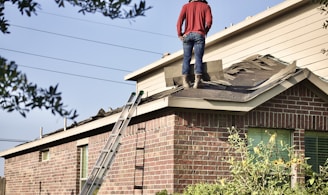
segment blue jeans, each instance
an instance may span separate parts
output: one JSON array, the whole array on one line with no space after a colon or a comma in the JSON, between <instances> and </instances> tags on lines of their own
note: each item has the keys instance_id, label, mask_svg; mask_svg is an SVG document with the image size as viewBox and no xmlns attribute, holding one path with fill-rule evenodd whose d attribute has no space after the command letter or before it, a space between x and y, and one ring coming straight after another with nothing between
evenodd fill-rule
<instances>
[{"instance_id":1,"label":"blue jeans","mask_svg":"<svg viewBox=\"0 0 328 195\"><path fill-rule=\"evenodd\" d=\"M205 43L205 37L198 33L194 33L192 32L190 33L184 37L183 42L183 47L184 55L182 69L182 74L185 75L189 75L190 67L190 63L192 56L192 52L194 48L195 59L194 74L197 75L202 75L203 69L203 59Z\"/></svg>"}]
</instances>

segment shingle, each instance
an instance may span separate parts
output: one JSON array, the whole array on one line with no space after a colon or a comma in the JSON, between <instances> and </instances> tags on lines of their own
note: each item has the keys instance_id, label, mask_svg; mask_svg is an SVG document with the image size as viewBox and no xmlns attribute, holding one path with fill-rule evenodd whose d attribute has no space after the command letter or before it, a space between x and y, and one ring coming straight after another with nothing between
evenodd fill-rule
<instances>
[{"instance_id":1,"label":"shingle","mask_svg":"<svg viewBox=\"0 0 328 195\"><path fill-rule=\"evenodd\" d=\"M280 60L271 55L253 55L240 62L234 64L223 70L224 78L213 80L212 76L212 80L204 81L199 89L185 89L177 87L173 89L162 92L149 97L143 100L148 102L154 100L167 96L198 98L206 100L231 101L238 102L244 102L261 93L262 93L280 81L288 78L296 72L301 70L297 70L295 65Z\"/></svg>"}]
</instances>

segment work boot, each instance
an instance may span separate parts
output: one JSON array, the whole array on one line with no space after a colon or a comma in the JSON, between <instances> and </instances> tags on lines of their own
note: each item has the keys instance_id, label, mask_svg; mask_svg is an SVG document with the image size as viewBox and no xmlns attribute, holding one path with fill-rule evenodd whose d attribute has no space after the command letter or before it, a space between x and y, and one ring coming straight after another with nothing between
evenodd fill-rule
<instances>
[{"instance_id":1,"label":"work boot","mask_svg":"<svg viewBox=\"0 0 328 195\"><path fill-rule=\"evenodd\" d=\"M188 75L183 75L183 87L186 88L190 88L189 84Z\"/></svg>"},{"instance_id":2,"label":"work boot","mask_svg":"<svg viewBox=\"0 0 328 195\"><path fill-rule=\"evenodd\" d=\"M197 87L198 89L201 81L201 75L195 75L195 79L193 88L197 89Z\"/></svg>"}]
</instances>

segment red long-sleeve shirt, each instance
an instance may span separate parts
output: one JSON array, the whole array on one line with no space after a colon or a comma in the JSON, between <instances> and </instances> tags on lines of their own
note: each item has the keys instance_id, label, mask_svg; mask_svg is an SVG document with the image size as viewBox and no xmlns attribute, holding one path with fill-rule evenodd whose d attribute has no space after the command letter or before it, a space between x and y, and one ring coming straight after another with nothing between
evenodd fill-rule
<instances>
[{"instance_id":1,"label":"red long-sleeve shirt","mask_svg":"<svg viewBox=\"0 0 328 195\"><path fill-rule=\"evenodd\" d=\"M212 15L210 6L206 3L197 1L193 2L191 2L186 4L183 6L178 19L177 24L177 32L178 36L182 36L191 32L194 32L199 33L205 36L211 27L212 23ZM184 31L182 31L182 27L184 22L185 22L184 27L185 27Z\"/></svg>"}]
</instances>

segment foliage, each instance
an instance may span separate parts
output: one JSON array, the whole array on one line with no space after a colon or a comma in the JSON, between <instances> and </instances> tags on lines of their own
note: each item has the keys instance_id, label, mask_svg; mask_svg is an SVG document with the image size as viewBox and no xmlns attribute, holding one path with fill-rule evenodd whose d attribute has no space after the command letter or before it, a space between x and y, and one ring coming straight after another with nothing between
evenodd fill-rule
<instances>
[{"instance_id":1,"label":"foliage","mask_svg":"<svg viewBox=\"0 0 328 195\"><path fill-rule=\"evenodd\" d=\"M169 194L167 190L165 190L167 189L163 190L159 192L156 193L156 195L172 195L170 194ZM175 194L173 195L177 195L179 194Z\"/></svg>"},{"instance_id":2,"label":"foliage","mask_svg":"<svg viewBox=\"0 0 328 195\"><path fill-rule=\"evenodd\" d=\"M224 186L218 183L211 184L207 183L200 183L202 184L193 185L189 185L184 191L183 195L222 195L227 193L224 193Z\"/></svg>"},{"instance_id":3,"label":"foliage","mask_svg":"<svg viewBox=\"0 0 328 195\"><path fill-rule=\"evenodd\" d=\"M320 5L319 9L318 7L319 11L323 14L326 14L327 16L328 12L328 0L312 0L313 3L319 3ZM326 19L323 24L323 28L326 29L328 28L328 19ZM321 53L328 55L328 49L323 48L321 51Z\"/></svg>"},{"instance_id":4,"label":"foliage","mask_svg":"<svg viewBox=\"0 0 328 195\"><path fill-rule=\"evenodd\" d=\"M307 185L307 190L309 194L328 194L328 158L323 166L320 166L320 170L319 173L314 172L310 172L308 177L309 177Z\"/></svg>"},{"instance_id":5,"label":"foliage","mask_svg":"<svg viewBox=\"0 0 328 195\"><path fill-rule=\"evenodd\" d=\"M308 165L305 158L295 155L293 148L283 143L279 143L281 147L277 147L276 140L277 134L272 134L268 143L261 143L255 146L252 146L252 139L243 138L237 130L231 129L228 141L231 147L227 150L228 157L224 159L230 166L231 178L223 178L219 180L214 184L207 184L205 183L188 186L184 191L183 195L214 194L228 194L235 195L239 194L258 195L264 195L268 194L273 195L285 195L300 194L304 195L311 194L328 194L328 161L324 166L320 167L320 173L313 173L310 165ZM306 184L292 186L291 176L301 169L307 176ZM283 160L280 154L284 151L288 151L289 156L289 160ZM277 154L277 148L282 148L278 152L278 157Z\"/></svg>"},{"instance_id":6,"label":"foliage","mask_svg":"<svg viewBox=\"0 0 328 195\"><path fill-rule=\"evenodd\" d=\"M29 111L35 108L41 108L50 109L53 114L58 114L61 116L73 119L78 116L75 110L66 110L62 102L61 93L57 92L58 85L49 87L49 89L38 88L36 84L28 83L26 75L17 70L17 65L13 62L6 64L6 60L0 56L0 108L9 112L18 111L24 118ZM122 19L130 19L139 16L144 16L145 12L152 7L146 7L146 3L144 0L140 0L139 4L134 3L131 8L132 0L108 0L110 1L102 0L54 0L60 8L65 6L65 2L80 8L79 12L84 13L82 14L100 12L105 16L113 19L117 18ZM40 9L40 4L32 0L0 0L0 30L3 34L10 33L8 29L10 25L4 14L5 8L5 3L11 3L16 6L22 15L26 14L29 18L33 14L37 14L37 9Z\"/></svg>"},{"instance_id":7,"label":"foliage","mask_svg":"<svg viewBox=\"0 0 328 195\"><path fill-rule=\"evenodd\" d=\"M113 19L119 18L120 19L129 19L134 18L138 16L144 16L145 12L151 8L150 6L146 7L146 3L144 0L140 0L138 4L136 3L131 6L133 0L111 0L107 1L103 0L54 0L60 8L65 6L65 2L80 8L79 12L84 14L89 13L93 13L100 12L106 17ZM6 20L4 16L5 4L6 2L10 2L18 8L22 15L25 14L28 16L30 16L37 13L37 9L40 9L41 5L33 0L0 0L0 28L1 32L5 33L9 33L8 29L9 25L8 20Z\"/></svg>"},{"instance_id":8,"label":"foliage","mask_svg":"<svg viewBox=\"0 0 328 195\"><path fill-rule=\"evenodd\" d=\"M164 190L163 190L159 192L156 193L156 195L168 195L168 193L166 189Z\"/></svg>"},{"instance_id":9,"label":"foliage","mask_svg":"<svg viewBox=\"0 0 328 195\"><path fill-rule=\"evenodd\" d=\"M8 112L17 111L24 117L26 116L26 113L35 108L41 108L50 109L53 114L58 114L61 116L73 119L77 117L76 110L72 111L72 110L69 111L64 108L65 107L62 102L61 93L57 92L57 86L51 86L47 89L40 88L35 84L28 82L26 75L17 70L17 65L13 62L7 63L6 59L0 57L0 108Z\"/></svg>"},{"instance_id":10,"label":"foliage","mask_svg":"<svg viewBox=\"0 0 328 195\"><path fill-rule=\"evenodd\" d=\"M328 13L328 0L326 1L324 2L326 3L322 3L320 7L319 8L319 9L323 15L324 14L327 15ZM328 20L325 20L324 24L323 22L323 28L327 29L328 27Z\"/></svg>"},{"instance_id":11,"label":"foliage","mask_svg":"<svg viewBox=\"0 0 328 195\"><path fill-rule=\"evenodd\" d=\"M322 14L326 14L327 16L328 12L328 1L326 1L325 4L322 4L319 9L322 11ZM323 24L323 28L327 29L328 27L328 18ZM328 49L322 49L322 53L328 55Z\"/></svg>"},{"instance_id":12,"label":"foliage","mask_svg":"<svg viewBox=\"0 0 328 195\"><path fill-rule=\"evenodd\" d=\"M328 6L328 0L312 0L312 2L321 4L322 5Z\"/></svg>"}]
</instances>

